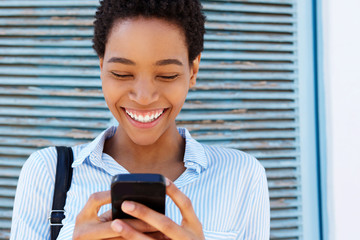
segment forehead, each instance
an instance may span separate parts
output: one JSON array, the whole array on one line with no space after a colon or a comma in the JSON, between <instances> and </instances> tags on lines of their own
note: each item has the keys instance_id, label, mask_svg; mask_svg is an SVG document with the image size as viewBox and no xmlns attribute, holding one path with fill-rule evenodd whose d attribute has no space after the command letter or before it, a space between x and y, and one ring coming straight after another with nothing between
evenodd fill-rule
<instances>
[{"instance_id":1,"label":"forehead","mask_svg":"<svg viewBox=\"0 0 360 240\"><path fill-rule=\"evenodd\" d=\"M148 54L150 53L158 55L165 55L161 57L169 57L169 55L188 55L184 31L180 27L173 23L162 19L154 18L147 18L139 17L137 18L132 18L124 20L119 20L115 22L109 34L105 50L105 54L114 53L129 55L136 55L136 53Z\"/></svg>"}]
</instances>

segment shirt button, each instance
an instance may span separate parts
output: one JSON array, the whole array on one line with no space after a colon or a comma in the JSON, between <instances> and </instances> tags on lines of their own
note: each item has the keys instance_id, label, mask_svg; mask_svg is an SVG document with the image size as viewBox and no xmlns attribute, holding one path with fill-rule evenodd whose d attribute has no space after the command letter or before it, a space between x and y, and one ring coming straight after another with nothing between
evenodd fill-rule
<instances>
[{"instance_id":1,"label":"shirt button","mask_svg":"<svg viewBox=\"0 0 360 240\"><path fill-rule=\"evenodd\" d=\"M189 166L193 166L195 164L193 162L189 162L188 164Z\"/></svg>"}]
</instances>

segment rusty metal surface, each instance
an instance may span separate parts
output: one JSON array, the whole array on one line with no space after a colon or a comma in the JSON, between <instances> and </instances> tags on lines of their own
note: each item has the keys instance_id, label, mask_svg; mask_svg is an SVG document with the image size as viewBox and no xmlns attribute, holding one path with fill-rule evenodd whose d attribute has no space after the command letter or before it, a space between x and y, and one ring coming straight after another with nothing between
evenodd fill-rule
<instances>
[{"instance_id":1,"label":"rusty metal surface","mask_svg":"<svg viewBox=\"0 0 360 240\"><path fill-rule=\"evenodd\" d=\"M266 169L269 183L271 202L271 239L300 239L302 228L299 141L298 108L297 29L295 0L213 0L203 2L207 19L204 51L197 85L189 94L182 111L178 117L178 125L187 127L200 142L235 148L249 152L258 158ZM29 154L40 148L53 145L74 145L89 141L108 126L111 116L106 107L101 90L97 57L91 47L92 23L97 0L72 1L68 0L47 1L41 0L25 1L5 0L0 3L0 239L8 239L13 201L17 180L21 167Z\"/></svg>"}]
</instances>

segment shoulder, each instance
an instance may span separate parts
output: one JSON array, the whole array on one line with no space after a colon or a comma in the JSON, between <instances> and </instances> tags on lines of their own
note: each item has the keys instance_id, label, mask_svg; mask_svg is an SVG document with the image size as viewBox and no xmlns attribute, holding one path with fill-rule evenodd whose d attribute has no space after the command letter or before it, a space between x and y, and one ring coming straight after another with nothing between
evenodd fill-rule
<instances>
[{"instance_id":1,"label":"shoulder","mask_svg":"<svg viewBox=\"0 0 360 240\"><path fill-rule=\"evenodd\" d=\"M38 174L38 176L46 174L48 174L48 178L55 179L56 168L57 162L57 152L56 147L52 146L53 147L49 147L38 150L32 153L29 157L25 162L23 166L21 171L21 175L23 175L27 173L31 174L35 176ZM87 145L88 144L81 144L83 145L73 146L72 148L74 155L74 159L75 159L77 155L81 150L81 149Z\"/></svg>"},{"instance_id":2,"label":"shoulder","mask_svg":"<svg viewBox=\"0 0 360 240\"><path fill-rule=\"evenodd\" d=\"M244 180L250 181L255 183L257 181L265 175L265 170L261 163L253 156L249 154L239 150L227 148L219 146L211 146L203 144L204 149L207 156L209 168L218 169L222 172L226 172L227 174L234 175L234 178L240 178Z\"/></svg>"}]
</instances>

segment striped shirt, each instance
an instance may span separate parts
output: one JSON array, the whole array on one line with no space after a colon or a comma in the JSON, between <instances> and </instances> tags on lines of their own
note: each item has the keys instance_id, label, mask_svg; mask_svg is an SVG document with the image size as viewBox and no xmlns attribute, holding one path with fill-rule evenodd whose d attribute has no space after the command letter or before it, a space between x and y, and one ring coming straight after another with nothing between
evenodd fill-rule
<instances>
[{"instance_id":1,"label":"striped shirt","mask_svg":"<svg viewBox=\"0 0 360 240\"><path fill-rule=\"evenodd\" d=\"M178 179L174 182L177 187L191 199L195 211L202 225L206 239L244 239L265 240L269 239L270 212L267 182L264 169L255 158L241 151L212 146L204 145L194 140L185 128L178 128L179 132L186 141L184 160L184 165L186 169ZM49 147L33 153L25 163L21 172L17 188L11 230L11 239L32 239L37 240L50 239L50 226L48 220L49 213L51 209L55 178L57 156L55 147ZM116 127L110 127L89 143L73 147L74 156L72 184L67 196L65 208L65 218L58 239L71 239L73 233L76 217L87 201L90 195L95 192L109 190L112 178L116 174L128 173L128 171L120 165L110 156L103 152L104 142L115 134ZM166 215L180 225L182 218L179 210L167 195L166 202ZM101 207L99 215L112 208L109 204Z\"/></svg>"}]
</instances>

